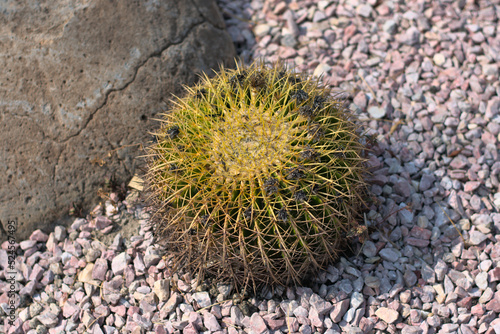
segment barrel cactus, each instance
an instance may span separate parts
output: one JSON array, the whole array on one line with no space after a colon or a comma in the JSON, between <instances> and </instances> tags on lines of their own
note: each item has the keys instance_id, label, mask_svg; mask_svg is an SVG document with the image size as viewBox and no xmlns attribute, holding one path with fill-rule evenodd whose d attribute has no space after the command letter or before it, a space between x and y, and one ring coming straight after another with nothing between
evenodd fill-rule
<instances>
[{"instance_id":1,"label":"barrel cactus","mask_svg":"<svg viewBox=\"0 0 500 334\"><path fill-rule=\"evenodd\" d=\"M363 136L341 100L332 95L331 90L315 79L298 75L281 64L270 67L258 63L233 69L222 68L212 79L205 75L195 87L186 87L186 96L175 100L171 111L162 115L161 127L154 135L155 141L148 149L147 184L152 202L154 234L157 241L165 243L178 265L198 272L201 278L207 274L230 280L238 286L270 284L286 285L301 283L303 278L323 268L338 256L349 236L360 228L357 221L366 202L366 162Z\"/></svg>"}]
</instances>

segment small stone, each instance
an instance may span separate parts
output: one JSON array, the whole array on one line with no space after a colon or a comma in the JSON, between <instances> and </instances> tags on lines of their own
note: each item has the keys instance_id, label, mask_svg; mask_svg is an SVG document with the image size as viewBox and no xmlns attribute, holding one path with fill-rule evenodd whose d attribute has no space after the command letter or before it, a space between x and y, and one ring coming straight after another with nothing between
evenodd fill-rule
<instances>
[{"instance_id":1,"label":"small stone","mask_svg":"<svg viewBox=\"0 0 500 334\"><path fill-rule=\"evenodd\" d=\"M283 14L286 10L288 6L286 2L284 1L280 1L275 7L273 11L273 12L275 15L279 15Z\"/></svg>"},{"instance_id":2,"label":"small stone","mask_svg":"<svg viewBox=\"0 0 500 334\"><path fill-rule=\"evenodd\" d=\"M102 258L98 258L95 262L92 273L92 279L103 281L105 280L105 276L108 269L108 262L107 260Z\"/></svg>"},{"instance_id":3,"label":"small stone","mask_svg":"<svg viewBox=\"0 0 500 334\"><path fill-rule=\"evenodd\" d=\"M212 303L209 295L208 292L197 292L192 295L193 299L196 301L200 308L205 308L209 307Z\"/></svg>"},{"instance_id":4,"label":"small stone","mask_svg":"<svg viewBox=\"0 0 500 334\"><path fill-rule=\"evenodd\" d=\"M58 225L54 229L54 237L57 242L61 241L66 238L66 228Z\"/></svg>"},{"instance_id":5,"label":"small stone","mask_svg":"<svg viewBox=\"0 0 500 334\"><path fill-rule=\"evenodd\" d=\"M175 292L173 293L172 293L168 301L162 307L160 311L160 314L164 315L164 317L168 316L169 314L175 310L178 304L182 301L182 297L176 292Z\"/></svg>"},{"instance_id":6,"label":"small stone","mask_svg":"<svg viewBox=\"0 0 500 334\"><path fill-rule=\"evenodd\" d=\"M33 269L28 279L28 280L33 281L39 281L42 277L44 273L44 269L37 263L33 268Z\"/></svg>"},{"instance_id":7,"label":"small stone","mask_svg":"<svg viewBox=\"0 0 500 334\"><path fill-rule=\"evenodd\" d=\"M371 117L375 119L379 119L383 118L386 114L386 110L383 108L376 106L371 106L368 108L368 112Z\"/></svg>"},{"instance_id":8,"label":"small stone","mask_svg":"<svg viewBox=\"0 0 500 334\"><path fill-rule=\"evenodd\" d=\"M391 262L397 262L397 260L401 257L401 253L397 250L393 248L385 248L381 250L380 249L379 255L385 260Z\"/></svg>"},{"instance_id":9,"label":"small stone","mask_svg":"<svg viewBox=\"0 0 500 334\"><path fill-rule=\"evenodd\" d=\"M43 232L39 229L37 229L31 234L30 239L31 240L33 240L37 242L41 242L45 243L48 239L48 235Z\"/></svg>"},{"instance_id":10,"label":"small stone","mask_svg":"<svg viewBox=\"0 0 500 334\"><path fill-rule=\"evenodd\" d=\"M131 259L130 255L124 252L122 252L113 258L111 266L112 272L113 270L114 275L119 275L123 274L124 271Z\"/></svg>"},{"instance_id":11,"label":"small stone","mask_svg":"<svg viewBox=\"0 0 500 334\"><path fill-rule=\"evenodd\" d=\"M444 278L448 270L448 266L447 265L442 259L438 259L436 264L434 268L435 274L436 272L436 277L438 281L442 281Z\"/></svg>"},{"instance_id":12,"label":"small stone","mask_svg":"<svg viewBox=\"0 0 500 334\"><path fill-rule=\"evenodd\" d=\"M260 24L255 26L254 31L255 35L259 37L263 37L263 36L267 35L270 30L271 27L269 25L265 24Z\"/></svg>"},{"instance_id":13,"label":"small stone","mask_svg":"<svg viewBox=\"0 0 500 334\"><path fill-rule=\"evenodd\" d=\"M44 325L49 328L53 328L54 327L58 324L59 320L58 316L50 312L46 312L41 315L37 316L38 321L39 321Z\"/></svg>"},{"instance_id":14,"label":"small stone","mask_svg":"<svg viewBox=\"0 0 500 334\"><path fill-rule=\"evenodd\" d=\"M220 324L218 323L217 319L212 313L208 312L204 312L203 315L203 321L204 325L208 330L213 332L215 331L219 331L221 328Z\"/></svg>"},{"instance_id":15,"label":"small stone","mask_svg":"<svg viewBox=\"0 0 500 334\"><path fill-rule=\"evenodd\" d=\"M84 269L79 273L78 277L79 281L84 282L88 282L92 280L94 265L93 263L88 263Z\"/></svg>"},{"instance_id":16,"label":"small stone","mask_svg":"<svg viewBox=\"0 0 500 334\"><path fill-rule=\"evenodd\" d=\"M239 307L235 306L232 306L230 310L230 315L231 323L234 325L239 326L243 326L243 324L242 322L244 317Z\"/></svg>"},{"instance_id":17,"label":"small stone","mask_svg":"<svg viewBox=\"0 0 500 334\"><path fill-rule=\"evenodd\" d=\"M500 281L500 267L496 267L488 272L490 282L493 282Z\"/></svg>"},{"instance_id":18,"label":"small stone","mask_svg":"<svg viewBox=\"0 0 500 334\"><path fill-rule=\"evenodd\" d=\"M487 239L489 238L484 234L478 231L473 231L469 233L469 241L474 245L478 245Z\"/></svg>"},{"instance_id":19,"label":"small stone","mask_svg":"<svg viewBox=\"0 0 500 334\"><path fill-rule=\"evenodd\" d=\"M400 36L400 42L403 44L410 45L410 46L415 44L419 42L420 36L420 32L417 27L411 26L405 33Z\"/></svg>"},{"instance_id":20,"label":"small stone","mask_svg":"<svg viewBox=\"0 0 500 334\"><path fill-rule=\"evenodd\" d=\"M383 31L391 35L393 35L396 33L397 27L397 23L393 20L388 19L383 25Z\"/></svg>"},{"instance_id":21,"label":"small stone","mask_svg":"<svg viewBox=\"0 0 500 334\"><path fill-rule=\"evenodd\" d=\"M24 240L19 243L19 245L22 250L26 250L31 248L35 246L37 243L37 241L35 240Z\"/></svg>"},{"instance_id":22,"label":"small stone","mask_svg":"<svg viewBox=\"0 0 500 334\"><path fill-rule=\"evenodd\" d=\"M486 64L482 65L482 71L484 75L489 76L497 76L498 74L498 64Z\"/></svg>"},{"instance_id":23,"label":"small stone","mask_svg":"<svg viewBox=\"0 0 500 334\"><path fill-rule=\"evenodd\" d=\"M350 301L349 299L345 299L341 301L336 303L331 313L330 312L330 317L333 322L336 323L341 322L342 318L347 311L349 307Z\"/></svg>"},{"instance_id":24,"label":"small stone","mask_svg":"<svg viewBox=\"0 0 500 334\"><path fill-rule=\"evenodd\" d=\"M500 291L497 291L495 294L493 299L489 301L486 305L486 309L489 311L493 311L497 313L500 313Z\"/></svg>"},{"instance_id":25,"label":"small stone","mask_svg":"<svg viewBox=\"0 0 500 334\"><path fill-rule=\"evenodd\" d=\"M368 4L360 4L362 5L358 5L356 9L357 14L363 17L368 18L371 16L372 12L372 6L371 6Z\"/></svg>"},{"instance_id":26,"label":"small stone","mask_svg":"<svg viewBox=\"0 0 500 334\"><path fill-rule=\"evenodd\" d=\"M479 289L484 290L488 287L488 276L487 272L481 272L477 274L475 278L475 282Z\"/></svg>"},{"instance_id":27,"label":"small stone","mask_svg":"<svg viewBox=\"0 0 500 334\"><path fill-rule=\"evenodd\" d=\"M323 315L329 312L333 307L331 303L324 300L318 295L316 294L312 294L310 298L309 303L313 308L315 308L319 315Z\"/></svg>"},{"instance_id":28,"label":"small stone","mask_svg":"<svg viewBox=\"0 0 500 334\"><path fill-rule=\"evenodd\" d=\"M410 270L406 270L403 276L405 282L407 287L412 288L410 287L414 287L417 282L417 278L416 274L412 271Z\"/></svg>"},{"instance_id":29,"label":"small stone","mask_svg":"<svg viewBox=\"0 0 500 334\"><path fill-rule=\"evenodd\" d=\"M363 250L362 250L364 255L369 258L376 256L377 252L377 249L375 245L372 241L368 240L363 244Z\"/></svg>"},{"instance_id":30,"label":"small stone","mask_svg":"<svg viewBox=\"0 0 500 334\"><path fill-rule=\"evenodd\" d=\"M326 19L327 17L324 12L320 11L315 11L313 18L313 22L320 22Z\"/></svg>"},{"instance_id":31,"label":"small stone","mask_svg":"<svg viewBox=\"0 0 500 334\"><path fill-rule=\"evenodd\" d=\"M462 169L468 166L468 161L466 157L462 155L457 155L450 163L450 167L451 167L454 169Z\"/></svg>"},{"instance_id":32,"label":"small stone","mask_svg":"<svg viewBox=\"0 0 500 334\"><path fill-rule=\"evenodd\" d=\"M395 192L399 195L405 198L406 198L410 197L411 193L411 187L410 183L406 180L404 179L400 179L395 183L394 188Z\"/></svg>"},{"instance_id":33,"label":"small stone","mask_svg":"<svg viewBox=\"0 0 500 334\"><path fill-rule=\"evenodd\" d=\"M439 317L436 315L432 315L426 319L427 322L430 327L437 327L441 325L441 321Z\"/></svg>"},{"instance_id":34,"label":"small stone","mask_svg":"<svg viewBox=\"0 0 500 334\"><path fill-rule=\"evenodd\" d=\"M443 54L439 53L436 53L433 58L434 64L438 66L442 66L445 63L446 59Z\"/></svg>"},{"instance_id":35,"label":"small stone","mask_svg":"<svg viewBox=\"0 0 500 334\"><path fill-rule=\"evenodd\" d=\"M253 313L250 319L250 329L251 329L253 333L259 334L263 333L268 330L267 326L264 321L262 317L257 313Z\"/></svg>"},{"instance_id":36,"label":"small stone","mask_svg":"<svg viewBox=\"0 0 500 334\"><path fill-rule=\"evenodd\" d=\"M351 308L355 310L363 303L364 299L363 295L361 293L357 292L353 292L350 302L351 306Z\"/></svg>"},{"instance_id":37,"label":"small stone","mask_svg":"<svg viewBox=\"0 0 500 334\"><path fill-rule=\"evenodd\" d=\"M427 190L430 189L433 184L435 180L435 176L431 174L423 174L421 179L420 181L419 188L422 192Z\"/></svg>"},{"instance_id":38,"label":"small stone","mask_svg":"<svg viewBox=\"0 0 500 334\"><path fill-rule=\"evenodd\" d=\"M381 319L387 323L390 324L394 323L398 318L400 314L396 311L392 309L384 307L381 307L376 310L375 314Z\"/></svg>"},{"instance_id":39,"label":"small stone","mask_svg":"<svg viewBox=\"0 0 500 334\"><path fill-rule=\"evenodd\" d=\"M292 317L286 317L286 324L288 329L289 327L290 332L297 332L299 329L300 324L299 323L297 319L298 318Z\"/></svg>"},{"instance_id":40,"label":"small stone","mask_svg":"<svg viewBox=\"0 0 500 334\"><path fill-rule=\"evenodd\" d=\"M154 292L157 296L160 302L166 301L169 299L170 295L170 281L165 279L157 280L154 284L153 290Z\"/></svg>"},{"instance_id":41,"label":"small stone","mask_svg":"<svg viewBox=\"0 0 500 334\"><path fill-rule=\"evenodd\" d=\"M331 66L325 63L320 63L315 69L313 73L313 77L314 76L320 77L319 76L327 75L330 70L331 70Z\"/></svg>"},{"instance_id":42,"label":"small stone","mask_svg":"<svg viewBox=\"0 0 500 334\"><path fill-rule=\"evenodd\" d=\"M142 328L146 330L147 330L151 329L153 324L152 323L149 319L143 316L142 316L138 313L134 313L132 319L133 317L134 322Z\"/></svg>"},{"instance_id":43,"label":"small stone","mask_svg":"<svg viewBox=\"0 0 500 334\"><path fill-rule=\"evenodd\" d=\"M379 288L381 283L379 278L375 276L366 276L364 281L366 286L373 288Z\"/></svg>"}]
</instances>

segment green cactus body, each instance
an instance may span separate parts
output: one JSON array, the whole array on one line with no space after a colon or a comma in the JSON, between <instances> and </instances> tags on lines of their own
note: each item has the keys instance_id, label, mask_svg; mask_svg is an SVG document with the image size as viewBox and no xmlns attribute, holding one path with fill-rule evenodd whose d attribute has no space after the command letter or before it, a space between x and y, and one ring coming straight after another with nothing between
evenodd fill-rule
<instances>
[{"instance_id":1,"label":"green cactus body","mask_svg":"<svg viewBox=\"0 0 500 334\"><path fill-rule=\"evenodd\" d=\"M154 209L155 238L167 241L167 245L177 256L177 261L203 274L207 273L231 279L239 286L249 283L286 285L300 282L307 275L323 268L336 257L348 233L357 226L356 219L366 197L364 146L356 126L343 106L342 101L331 98L329 89L312 79L303 79L279 65L269 69L260 63L232 70L222 68L214 78L205 77L197 87L187 89L187 96L176 100L172 111L164 115L161 128L156 135L157 143L149 147L147 180Z\"/></svg>"}]
</instances>

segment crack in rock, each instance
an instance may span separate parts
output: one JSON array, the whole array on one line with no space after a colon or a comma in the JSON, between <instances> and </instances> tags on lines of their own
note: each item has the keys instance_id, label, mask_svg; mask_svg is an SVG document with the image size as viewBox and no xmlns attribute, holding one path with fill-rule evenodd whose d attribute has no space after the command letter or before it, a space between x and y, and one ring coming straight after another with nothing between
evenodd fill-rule
<instances>
[{"instance_id":1,"label":"crack in rock","mask_svg":"<svg viewBox=\"0 0 500 334\"><path fill-rule=\"evenodd\" d=\"M132 78L129 82L125 83L122 87L110 89L105 95L102 103L90 114L85 123L76 133L57 143L61 144L66 143L71 139L79 135L88 125L93 118L95 114L105 106L111 93L125 90L129 86L134 82L140 69L145 66L150 59L160 57L163 52L167 50L171 47L181 44L192 32L196 28L206 22L216 29L220 30L219 28L215 27L208 21L204 20L198 23L197 23L190 27L185 36L181 37L178 41L174 41L168 44L159 50L154 52L135 68Z\"/></svg>"}]
</instances>

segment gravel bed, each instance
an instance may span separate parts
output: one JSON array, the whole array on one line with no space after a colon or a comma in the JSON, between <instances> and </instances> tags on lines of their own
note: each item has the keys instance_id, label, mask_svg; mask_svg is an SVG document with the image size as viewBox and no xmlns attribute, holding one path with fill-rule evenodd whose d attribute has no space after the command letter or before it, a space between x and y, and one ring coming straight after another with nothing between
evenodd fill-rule
<instances>
[{"instance_id":1,"label":"gravel bed","mask_svg":"<svg viewBox=\"0 0 500 334\"><path fill-rule=\"evenodd\" d=\"M500 84L499 79L500 45L499 29L500 3L496 1L346 1L259 1L218 0L229 31L242 58L247 62L260 57L267 62L283 60L301 72L322 76L324 82L347 93L349 107L377 137L379 144L369 159L373 168L372 191L379 200L366 215L365 223L371 232L368 238L359 242L353 256L344 257L315 278L311 286L262 291L258 296L239 298L229 286L198 284L191 276L171 272L172 263L154 244L147 224L149 215L134 198L138 194L132 191L123 202L113 193L86 218L76 219L68 230L59 226L49 236L36 230L27 241L19 241L15 268L18 291L15 299L17 312L14 326L8 324L10 286L7 282L7 242L0 247L0 333L238 333L488 333L500 333L500 190L499 183L500 161Z\"/></svg>"}]
</instances>

